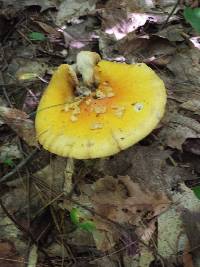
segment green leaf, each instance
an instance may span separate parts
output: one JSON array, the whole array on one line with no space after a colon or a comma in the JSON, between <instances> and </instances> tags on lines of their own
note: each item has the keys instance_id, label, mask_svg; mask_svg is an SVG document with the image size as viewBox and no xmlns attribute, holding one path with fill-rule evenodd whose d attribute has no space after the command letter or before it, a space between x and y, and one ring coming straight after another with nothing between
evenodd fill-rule
<instances>
[{"instance_id":1,"label":"green leaf","mask_svg":"<svg viewBox=\"0 0 200 267\"><path fill-rule=\"evenodd\" d=\"M92 220L84 219L84 212L83 212L78 208L72 208L71 212L70 213L70 218L73 224L74 224L79 228L83 230L85 230L89 232L94 232L95 229L96 231L96 227L94 223L94 222L90 221Z\"/></svg>"},{"instance_id":2,"label":"green leaf","mask_svg":"<svg viewBox=\"0 0 200 267\"><path fill-rule=\"evenodd\" d=\"M29 39L35 41L44 41L46 38L44 34L39 32L32 32L28 34Z\"/></svg>"},{"instance_id":3,"label":"green leaf","mask_svg":"<svg viewBox=\"0 0 200 267\"><path fill-rule=\"evenodd\" d=\"M199 200L200 198L200 185L193 187L192 189L195 195Z\"/></svg>"},{"instance_id":4,"label":"green leaf","mask_svg":"<svg viewBox=\"0 0 200 267\"><path fill-rule=\"evenodd\" d=\"M96 226L95 226L94 222L93 222L89 220L85 220L84 222L78 224L78 227L81 229L85 230L89 232L94 232L96 230Z\"/></svg>"},{"instance_id":5,"label":"green leaf","mask_svg":"<svg viewBox=\"0 0 200 267\"><path fill-rule=\"evenodd\" d=\"M192 27L199 33L200 33L200 8L194 8L186 7L184 10L184 16L186 21L191 24Z\"/></svg>"},{"instance_id":6,"label":"green leaf","mask_svg":"<svg viewBox=\"0 0 200 267\"><path fill-rule=\"evenodd\" d=\"M5 159L3 162L4 164L9 166L12 167L14 166L14 163L12 159Z\"/></svg>"},{"instance_id":7,"label":"green leaf","mask_svg":"<svg viewBox=\"0 0 200 267\"><path fill-rule=\"evenodd\" d=\"M78 209L76 208L72 208L71 212L70 213L70 218L73 224L77 225L78 223L79 225L80 217L80 213Z\"/></svg>"}]
</instances>

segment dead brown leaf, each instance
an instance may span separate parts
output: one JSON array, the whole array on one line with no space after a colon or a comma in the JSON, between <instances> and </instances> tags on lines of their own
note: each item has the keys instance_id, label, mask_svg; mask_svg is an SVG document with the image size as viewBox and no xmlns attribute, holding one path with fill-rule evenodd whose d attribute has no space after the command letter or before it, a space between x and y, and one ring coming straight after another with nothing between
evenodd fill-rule
<instances>
[{"instance_id":1,"label":"dead brown leaf","mask_svg":"<svg viewBox=\"0 0 200 267\"><path fill-rule=\"evenodd\" d=\"M183 266L186 267L194 267L192 256L190 252L190 248L189 241L186 245L183 256Z\"/></svg>"},{"instance_id":2,"label":"dead brown leaf","mask_svg":"<svg viewBox=\"0 0 200 267\"><path fill-rule=\"evenodd\" d=\"M135 177L135 182L144 185L148 185L149 191L159 191L170 192L171 188L179 181L188 175L186 170L182 171L179 168L170 166L166 163L166 159L170 157L171 151L162 149L159 144L155 144L150 146L146 146L136 145L126 150L119 153L114 157L109 159L104 159L96 164L96 168L104 173L104 175L110 175L114 176L121 175L126 176Z\"/></svg>"},{"instance_id":3,"label":"dead brown leaf","mask_svg":"<svg viewBox=\"0 0 200 267\"><path fill-rule=\"evenodd\" d=\"M20 257L17 254L17 252L14 246L10 241L4 240L0 240L0 266L7 267L22 267L24 264Z\"/></svg>"},{"instance_id":4,"label":"dead brown leaf","mask_svg":"<svg viewBox=\"0 0 200 267\"><path fill-rule=\"evenodd\" d=\"M157 33L155 35L160 37L168 39L171 42L180 42L184 41L184 39L183 34L185 30L181 24L176 24L174 25L170 25L167 27L166 27Z\"/></svg>"},{"instance_id":5,"label":"dead brown leaf","mask_svg":"<svg viewBox=\"0 0 200 267\"><path fill-rule=\"evenodd\" d=\"M183 148L183 150L187 152L193 153L194 154L200 156L200 141L199 137L198 139L193 138L191 139L187 139L185 143L184 141ZM198 162L197 163L198 165Z\"/></svg>"},{"instance_id":6,"label":"dead brown leaf","mask_svg":"<svg viewBox=\"0 0 200 267\"><path fill-rule=\"evenodd\" d=\"M143 185L143 187L137 183L133 182L133 180L128 176L124 176L126 177L120 177L120 181L125 185L128 191L129 195L125 202L127 206L133 207L134 209L136 208L135 212L136 211L145 209L150 210L151 214L149 220L152 217L158 216L161 213L165 211L168 207L170 203L169 199L164 192L158 192L150 191L147 187Z\"/></svg>"},{"instance_id":7,"label":"dead brown leaf","mask_svg":"<svg viewBox=\"0 0 200 267\"><path fill-rule=\"evenodd\" d=\"M104 6L103 5L104 9L109 9L107 10L114 9L125 9L129 11L136 12L141 12L150 11L154 6L154 5L153 1L147 1L141 0L137 1L121 0L123 1L108 0Z\"/></svg>"},{"instance_id":8,"label":"dead brown leaf","mask_svg":"<svg viewBox=\"0 0 200 267\"><path fill-rule=\"evenodd\" d=\"M98 213L103 215L112 220L121 223L126 222L130 219L131 215L129 211L127 210L124 212L123 210L124 206L123 202L126 197L126 193L125 189L122 184L121 186L118 181L112 177L106 177L100 179L93 185L94 187L94 192L91 197L92 202L95 209Z\"/></svg>"},{"instance_id":9,"label":"dead brown leaf","mask_svg":"<svg viewBox=\"0 0 200 267\"><path fill-rule=\"evenodd\" d=\"M162 76L163 80L167 82L170 92L178 101L182 101L184 102L192 99L199 98L200 77L199 75L200 71L200 67L199 63L200 59L200 55L199 50L194 48L189 48L188 46L184 46L175 53L167 67L171 71L169 72Z\"/></svg>"},{"instance_id":10,"label":"dead brown leaf","mask_svg":"<svg viewBox=\"0 0 200 267\"><path fill-rule=\"evenodd\" d=\"M89 13L95 10L97 0L89 0L91 1L85 0L80 1L78 0L63 0L59 7L57 15L56 22L58 25L62 25L66 22L68 22L72 20L81 16L87 15Z\"/></svg>"},{"instance_id":11,"label":"dead brown leaf","mask_svg":"<svg viewBox=\"0 0 200 267\"><path fill-rule=\"evenodd\" d=\"M113 228L111 227L105 226L107 225L102 223L98 220L93 221L95 222L96 229L99 229L93 233L93 236L97 249L101 251L107 251L114 247L120 236L119 233L115 232Z\"/></svg>"},{"instance_id":12,"label":"dead brown leaf","mask_svg":"<svg viewBox=\"0 0 200 267\"><path fill-rule=\"evenodd\" d=\"M22 242L22 234L21 232L16 226L5 214L1 208L0 207L1 216L0 225L1 229L0 234L0 266L7 267L20 267L24 266L24 260L18 255L24 255L24 252L27 246L26 242L24 239ZM21 216L22 219L25 216Z\"/></svg>"},{"instance_id":13,"label":"dead brown leaf","mask_svg":"<svg viewBox=\"0 0 200 267\"><path fill-rule=\"evenodd\" d=\"M182 103L180 106L181 108L191 111L195 112L195 113L200 115L200 97L198 96L194 97L196 98L191 98L191 99L187 101Z\"/></svg>"},{"instance_id":14,"label":"dead brown leaf","mask_svg":"<svg viewBox=\"0 0 200 267\"><path fill-rule=\"evenodd\" d=\"M56 6L56 0L29 0L19 1L21 2L14 0L3 0L3 7L12 7L17 10L24 9L26 7L33 6L37 6L41 7L41 9L40 11L42 12L50 8L55 8Z\"/></svg>"},{"instance_id":15,"label":"dead brown leaf","mask_svg":"<svg viewBox=\"0 0 200 267\"><path fill-rule=\"evenodd\" d=\"M147 223L149 224L143 226L143 227L141 226L142 229L139 229L139 231L137 231L138 236L141 236L141 239L146 243L147 243L151 240L153 235L156 230L156 220L154 219L149 222L151 223Z\"/></svg>"},{"instance_id":16,"label":"dead brown leaf","mask_svg":"<svg viewBox=\"0 0 200 267\"><path fill-rule=\"evenodd\" d=\"M182 150L182 146L185 141L189 138L200 138L200 123L193 119L183 115L177 114L179 113L175 113L170 115L169 117L169 121L168 125L161 130L158 136L159 136L160 140L166 145L173 148L178 148L176 149Z\"/></svg>"},{"instance_id":17,"label":"dead brown leaf","mask_svg":"<svg viewBox=\"0 0 200 267\"><path fill-rule=\"evenodd\" d=\"M0 117L13 131L17 133L17 135L25 141L28 145L38 147L38 142L37 144L35 130L33 121L28 118L29 116L24 112L20 110L16 109L9 108L5 107L0 107Z\"/></svg>"},{"instance_id":18,"label":"dead brown leaf","mask_svg":"<svg viewBox=\"0 0 200 267\"><path fill-rule=\"evenodd\" d=\"M94 192L91 197L95 210L100 214L116 222L121 223L126 223L137 224L141 220L144 215L149 219L157 215L162 212L168 207L170 202L167 196L163 193L152 192L146 189L141 187L138 183L133 182L131 178L127 176L117 178L116 180L112 177L107 177L99 179L93 186L94 188Z\"/></svg>"},{"instance_id":19,"label":"dead brown leaf","mask_svg":"<svg viewBox=\"0 0 200 267\"><path fill-rule=\"evenodd\" d=\"M50 164L49 164L40 170L35 173L34 172L34 176L44 181L49 187L50 195L51 193L51 188L60 192L63 190L64 181L65 173L67 162L65 158L59 157L54 158L56 159L51 160Z\"/></svg>"},{"instance_id":20,"label":"dead brown leaf","mask_svg":"<svg viewBox=\"0 0 200 267\"><path fill-rule=\"evenodd\" d=\"M51 35L53 35L57 38L60 38L62 36L61 32L58 31L58 30L51 26L43 22L34 20L36 21L33 21L38 24L45 32Z\"/></svg>"},{"instance_id":21,"label":"dead brown leaf","mask_svg":"<svg viewBox=\"0 0 200 267\"><path fill-rule=\"evenodd\" d=\"M179 192L174 192L174 195L172 197L172 203L173 203L169 209L158 217L158 240L157 238L158 246L158 252L162 257L170 259L177 260L177 256L180 252L182 253L188 240L190 241L191 249L197 247L199 244L199 239L200 235L199 228L199 221L200 213L199 215L200 202L194 194L192 190L187 187L182 183L179 187ZM200 254L198 249L193 251L197 255L200 261ZM199 267L199 264L195 265Z\"/></svg>"},{"instance_id":22,"label":"dead brown leaf","mask_svg":"<svg viewBox=\"0 0 200 267\"><path fill-rule=\"evenodd\" d=\"M9 143L5 143L4 145L0 146L0 162L1 162L7 159L18 159L22 158L22 154L19 149L17 145Z\"/></svg>"},{"instance_id":23,"label":"dead brown leaf","mask_svg":"<svg viewBox=\"0 0 200 267\"><path fill-rule=\"evenodd\" d=\"M198 205L196 210L197 211L195 211L191 209L186 209L182 214L182 218L184 226L187 236L189 240L189 244L191 252L193 262L194 266L199 266L200 262L200 252L198 248L199 248L200 228L200 218L199 207ZM184 259L187 260L185 259L189 260L188 263L189 264L190 263L191 264L190 260L188 257ZM187 248L184 249L187 251ZM186 265L189 266L191 265Z\"/></svg>"},{"instance_id":24,"label":"dead brown leaf","mask_svg":"<svg viewBox=\"0 0 200 267\"><path fill-rule=\"evenodd\" d=\"M108 35L102 35L100 41L100 48L104 56L109 59L113 58L117 59L123 56L124 60L129 63L143 62L152 64L160 66L166 66L171 60L176 50L176 48L166 39L154 36L152 37L146 35L142 37L138 37L135 33L130 33L125 37L117 42L110 40Z\"/></svg>"},{"instance_id":25,"label":"dead brown leaf","mask_svg":"<svg viewBox=\"0 0 200 267\"><path fill-rule=\"evenodd\" d=\"M80 195L78 196L74 194L73 199L86 207L94 209L94 213L87 214L87 219L91 220L92 219L95 224L96 230L93 235L97 248L102 251L107 251L113 247L122 235L119 230L110 220L119 224L125 225L130 224L133 228L138 227L138 233L140 237L142 236L146 241L150 239L155 229L155 222L151 221L146 227L143 223L146 219L148 221L157 216L168 208L170 201L166 194L162 192L152 191L147 189L143 186L133 181L129 176L121 176L117 178L111 176L107 176L99 179L94 184L87 184L83 183L79 185ZM74 206L73 202L66 200L62 207L70 211ZM141 228L141 222L143 226Z\"/></svg>"}]
</instances>

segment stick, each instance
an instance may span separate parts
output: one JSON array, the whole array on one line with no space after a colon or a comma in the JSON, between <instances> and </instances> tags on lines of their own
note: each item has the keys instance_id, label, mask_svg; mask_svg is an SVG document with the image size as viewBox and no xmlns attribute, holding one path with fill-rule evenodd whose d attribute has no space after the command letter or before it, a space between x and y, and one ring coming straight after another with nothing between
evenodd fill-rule
<instances>
[{"instance_id":1,"label":"stick","mask_svg":"<svg viewBox=\"0 0 200 267\"><path fill-rule=\"evenodd\" d=\"M0 183L7 181L11 181L10 180L9 178L13 175L20 169L25 166L27 162L31 160L34 155L35 155L38 150L37 148L33 150L33 151L29 156L24 159L12 170L11 171L0 178Z\"/></svg>"}]
</instances>

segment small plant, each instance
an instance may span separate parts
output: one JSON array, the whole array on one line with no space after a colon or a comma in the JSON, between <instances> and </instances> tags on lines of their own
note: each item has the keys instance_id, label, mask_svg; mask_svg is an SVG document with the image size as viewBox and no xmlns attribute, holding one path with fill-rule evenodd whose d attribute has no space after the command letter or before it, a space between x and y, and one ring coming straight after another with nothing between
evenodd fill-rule
<instances>
[{"instance_id":1,"label":"small plant","mask_svg":"<svg viewBox=\"0 0 200 267\"><path fill-rule=\"evenodd\" d=\"M186 7L184 10L184 17L187 22L191 24L191 25L194 29L196 31L199 33L200 33L200 8L194 8Z\"/></svg>"},{"instance_id":2,"label":"small plant","mask_svg":"<svg viewBox=\"0 0 200 267\"><path fill-rule=\"evenodd\" d=\"M44 34L39 32L32 32L28 34L28 38L33 41L44 41L46 38Z\"/></svg>"},{"instance_id":3,"label":"small plant","mask_svg":"<svg viewBox=\"0 0 200 267\"><path fill-rule=\"evenodd\" d=\"M5 165L10 166L8 167L13 167L14 165L14 163L12 159L8 158L5 159L1 162Z\"/></svg>"},{"instance_id":4,"label":"small plant","mask_svg":"<svg viewBox=\"0 0 200 267\"><path fill-rule=\"evenodd\" d=\"M96 227L93 221L88 219L88 213L79 208L73 208L70 213L70 218L73 224L74 224L78 227L77 228L93 233L95 229L96 231Z\"/></svg>"},{"instance_id":5,"label":"small plant","mask_svg":"<svg viewBox=\"0 0 200 267\"><path fill-rule=\"evenodd\" d=\"M192 188L192 189L195 195L199 200L200 198L200 185L198 185Z\"/></svg>"}]
</instances>

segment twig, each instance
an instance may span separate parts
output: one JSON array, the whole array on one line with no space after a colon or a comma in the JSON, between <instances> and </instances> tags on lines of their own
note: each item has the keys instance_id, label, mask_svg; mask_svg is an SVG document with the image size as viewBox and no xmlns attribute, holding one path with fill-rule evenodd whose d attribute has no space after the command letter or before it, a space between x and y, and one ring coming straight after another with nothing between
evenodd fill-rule
<instances>
[{"instance_id":1,"label":"twig","mask_svg":"<svg viewBox=\"0 0 200 267\"><path fill-rule=\"evenodd\" d=\"M22 36L28 43L32 45L32 43L28 37L27 39L27 36L23 34L20 30L15 30L17 31L20 36L21 34L21 38Z\"/></svg>"},{"instance_id":2,"label":"twig","mask_svg":"<svg viewBox=\"0 0 200 267\"><path fill-rule=\"evenodd\" d=\"M3 85L1 85L2 87L4 97L10 107L14 107L13 106L7 93L7 91L4 85ZM5 83L4 80L2 72L0 72L0 77L3 83L4 84Z\"/></svg>"},{"instance_id":3,"label":"twig","mask_svg":"<svg viewBox=\"0 0 200 267\"><path fill-rule=\"evenodd\" d=\"M28 161L30 161L34 155L35 155L38 150L37 148L33 150L33 152L24 159L12 170L11 171L0 178L0 183L7 181L11 181L10 180L9 178L14 175L17 171L26 165Z\"/></svg>"},{"instance_id":4,"label":"twig","mask_svg":"<svg viewBox=\"0 0 200 267\"><path fill-rule=\"evenodd\" d=\"M166 26L169 21L169 20L174 13L177 7L180 3L180 0L178 0L171 11L163 25L161 26L160 30L163 30L165 26Z\"/></svg>"}]
</instances>

